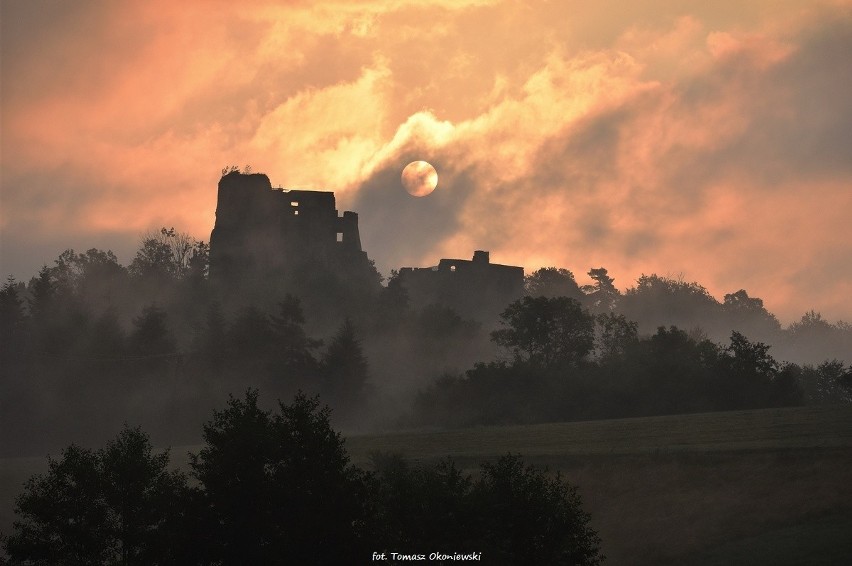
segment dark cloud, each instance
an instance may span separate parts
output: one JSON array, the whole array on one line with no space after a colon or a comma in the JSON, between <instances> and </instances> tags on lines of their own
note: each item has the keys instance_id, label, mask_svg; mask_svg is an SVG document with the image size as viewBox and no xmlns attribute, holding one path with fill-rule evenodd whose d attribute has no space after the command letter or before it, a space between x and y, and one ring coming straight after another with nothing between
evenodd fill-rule
<instances>
[{"instance_id":1,"label":"dark cloud","mask_svg":"<svg viewBox=\"0 0 852 566\"><path fill-rule=\"evenodd\" d=\"M353 210L360 211L362 243L371 256L377 259L380 269L385 273L403 266L420 267L419 263L446 238L456 234L461 228L459 216L467 200L474 196L478 188L472 172L459 166L460 159L452 153L455 148L444 148L440 150L406 148L383 164L359 187L352 204ZM438 171L438 187L429 196L413 197L406 192L401 183L400 173L408 163L418 160L429 161ZM431 260L435 265L440 258L435 257Z\"/></svg>"}]
</instances>

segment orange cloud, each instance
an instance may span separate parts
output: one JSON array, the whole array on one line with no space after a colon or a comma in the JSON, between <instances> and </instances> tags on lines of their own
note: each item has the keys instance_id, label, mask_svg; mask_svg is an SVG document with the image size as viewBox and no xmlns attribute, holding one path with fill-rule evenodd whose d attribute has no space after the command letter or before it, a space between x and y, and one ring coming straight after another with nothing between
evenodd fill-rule
<instances>
[{"instance_id":1,"label":"orange cloud","mask_svg":"<svg viewBox=\"0 0 852 566\"><path fill-rule=\"evenodd\" d=\"M787 321L814 307L829 317L852 319L849 285L852 232L841 211L849 209L852 180L852 104L848 99L852 78L845 56L852 47L852 13L849 2L676 3L664 0L633 6L565 2L422 2L307 3L193 3L139 2L92 4L3 3L2 8L2 270L27 278L50 253L118 241L126 261L140 232L160 225L175 226L206 240L213 221L216 183L222 166L250 164L284 186L337 190L340 205L361 212L364 246L383 268L428 264L443 256L469 256L473 249L491 248L493 260L528 266L559 265L581 273L604 264L624 289L642 273L684 273L720 295L745 287ZM440 189L414 206L398 186L401 167L415 158L433 162L440 172Z\"/></svg>"}]
</instances>

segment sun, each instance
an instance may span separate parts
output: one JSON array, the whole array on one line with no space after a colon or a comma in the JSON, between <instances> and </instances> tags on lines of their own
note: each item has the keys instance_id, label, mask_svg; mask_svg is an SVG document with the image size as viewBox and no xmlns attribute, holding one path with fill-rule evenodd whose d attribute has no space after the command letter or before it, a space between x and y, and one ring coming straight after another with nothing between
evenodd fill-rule
<instances>
[{"instance_id":1,"label":"sun","mask_svg":"<svg viewBox=\"0 0 852 566\"><path fill-rule=\"evenodd\" d=\"M425 161L415 161L408 164L403 170L401 176L402 183L408 193L415 197L423 197L429 195L436 189L438 182L438 175L436 169L429 163Z\"/></svg>"}]
</instances>

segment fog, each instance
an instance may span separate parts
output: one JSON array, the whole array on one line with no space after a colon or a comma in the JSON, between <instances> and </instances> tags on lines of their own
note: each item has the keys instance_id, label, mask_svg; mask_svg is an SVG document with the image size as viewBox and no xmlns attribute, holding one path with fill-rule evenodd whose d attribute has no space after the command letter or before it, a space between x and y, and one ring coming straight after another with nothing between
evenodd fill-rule
<instances>
[{"instance_id":1,"label":"fog","mask_svg":"<svg viewBox=\"0 0 852 566\"><path fill-rule=\"evenodd\" d=\"M317 395L333 409L333 424L348 433L406 428L576 419L843 401L847 400L852 326L811 310L785 328L757 296L739 288L717 299L699 284L679 277L648 275L624 288L606 268L566 267L528 270L516 287L481 307L497 260L485 264L475 285L451 272L440 286L427 277L439 268L412 272L428 274L418 291L411 272L378 273L361 251L355 268L337 256L321 261L308 254L272 275L270 264L254 260L277 248L274 240L264 242L258 231L231 251L248 259L230 279L215 262L218 250L178 230L165 228L142 234L136 255L125 267L109 250L64 251L40 272L20 281L10 277L2 289L2 443L4 456L43 454L73 442L95 446L107 439L124 422L143 425L157 445L192 444L199 440L200 426L228 397L256 387L266 408L300 390ZM572 323L591 342L566 362L539 363L516 342L499 340L493 331L519 330L503 311L522 296L545 298L540 315L562 321L558 296L577 305ZM495 417L494 408L519 396L528 407L523 415L510 407ZM621 398L595 393L594 379L622 391ZM685 367L665 367L676 341ZM687 390L664 392L668 378L681 380ZM467 251L454 260L461 268L476 268ZM571 269L584 272L594 283L581 286ZM665 404L643 403L644 394L669 399ZM725 389L725 394L696 394L700 388ZM542 334L550 341L568 340L549 330ZM656 392L638 384L661 379ZM649 377L634 374L644 363ZM744 351L753 357L743 370Z\"/></svg>"}]
</instances>

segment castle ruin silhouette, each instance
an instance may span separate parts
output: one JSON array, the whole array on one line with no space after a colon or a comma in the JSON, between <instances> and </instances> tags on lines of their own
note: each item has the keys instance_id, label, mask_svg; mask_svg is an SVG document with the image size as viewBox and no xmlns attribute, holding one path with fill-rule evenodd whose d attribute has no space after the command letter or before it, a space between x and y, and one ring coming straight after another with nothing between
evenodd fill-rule
<instances>
[{"instance_id":1,"label":"castle ruin silhouette","mask_svg":"<svg viewBox=\"0 0 852 566\"><path fill-rule=\"evenodd\" d=\"M450 307L463 316L483 320L493 319L511 302L521 297L524 289L524 268L490 263L490 255L488 251L476 250L471 260L453 259L441 259L437 266L422 268L402 267L399 272L400 283L405 287L413 305L442 304Z\"/></svg>"},{"instance_id":2,"label":"castle ruin silhouette","mask_svg":"<svg viewBox=\"0 0 852 566\"><path fill-rule=\"evenodd\" d=\"M249 174L232 171L222 176L219 182L215 224L210 239L210 279L218 288L231 295L252 296L274 296L283 290L301 297L333 295L345 301L359 300L380 288L379 276L361 245L357 213L348 210L338 214L334 192L275 189L266 174ZM441 304L453 308L460 314L473 318L492 318L508 304L523 294L524 268L490 263L488 251L476 251L472 260L442 259L437 266L426 268L402 267L399 273L400 282L407 290L412 306L421 307L430 304Z\"/></svg>"}]
</instances>

